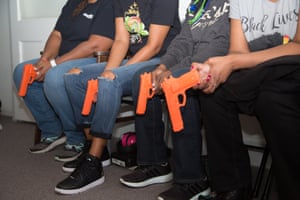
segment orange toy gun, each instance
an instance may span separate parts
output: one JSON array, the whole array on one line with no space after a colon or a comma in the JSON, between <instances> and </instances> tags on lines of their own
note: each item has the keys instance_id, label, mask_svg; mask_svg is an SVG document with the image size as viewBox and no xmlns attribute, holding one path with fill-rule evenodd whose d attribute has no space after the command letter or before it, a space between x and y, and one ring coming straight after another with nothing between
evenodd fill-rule
<instances>
[{"instance_id":1,"label":"orange toy gun","mask_svg":"<svg viewBox=\"0 0 300 200\"><path fill-rule=\"evenodd\" d=\"M140 75L140 85L139 94L136 111L137 114L144 114L146 110L147 99L152 98L154 94L154 91L152 90L153 86L152 87L151 73L145 73Z\"/></svg>"},{"instance_id":2,"label":"orange toy gun","mask_svg":"<svg viewBox=\"0 0 300 200\"><path fill-rule=\"evenodd\" d=\"M94 80L89 80L88 82L87 89L83 106L81 114L86 115L88 115L90 113L92 105L93 102L94 104L97 100L97 96L96 96L98 92L98 80L96 79Z\"/></svg>"},{"instance_id":3,"label":"orange toy gun","mask_svg":"<svg viewBox=\"0 0 300 200\"><path fill-rule=\"evenodd\" d=\"M167 105L168 108L171 121L173 130L175 132L181 131L183 128L183 121L181 116L180 107L184 106L186 103L186 98L185 91L190 88L194 86L198 83L200 83L200 79L199 74L197 70L190 70L192 71L188 72L177 78L170 77L170 78L164 80L161 84L161 86L164 92ZM182 102L178 101L180 96L182 97Z\"/></svg>"},{"instance_id":4,"label":"orange toy gun","mask_svg":"<svg viewBox=\"0 0 300 200\"><path fill-rule=\"evenodd\" d=\"M26 95L28 86L30 84L32 84L35 79L37 75L36 71L34 69L33 64L28 64L24 65L22 78L20 86L18 93L19 96L24 97Z\"/></svg>"}]
</instances>

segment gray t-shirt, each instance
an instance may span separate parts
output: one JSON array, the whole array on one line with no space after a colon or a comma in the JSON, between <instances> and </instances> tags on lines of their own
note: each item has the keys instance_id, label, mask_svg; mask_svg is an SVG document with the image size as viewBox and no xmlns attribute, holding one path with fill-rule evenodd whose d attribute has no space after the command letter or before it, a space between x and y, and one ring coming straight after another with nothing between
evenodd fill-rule
<instances>
[{"instance_id":1,"label":"gray t-shirt","mask_svg":"<svg viewBox=\"0 0 300 200\"><path fill-rule=\"evenodd\" d=\"M172 71L176 69L181 68L190 67L192 62L202 62L206 61L210 57L215 56L219 56L227 54L228 49L229 45L229 27L230 29L229 20L229 0L211 0L207 6L204 13L201 18L190 23L189 24L190 20L194 18L189 12L187 12L186 19L183 24L181 31L173 40L168 48L166 53L161 58L161 63L166 65ZM191 4L192 5L195 1L192 1Z\"/></svg>"},{"instance_id":2,"label":"gray t-shirt","mask_svg":"<svg viewBox=\"0 0 300 200\"><path fill-rule=\"evenodd\" d=\"M291 39L295 36L299 11L300 4L300 0L279 0L276 2L272 2L268 0L230 0L230 18L237 19L241 20L243 30L245 34L247 41L249 42L264 35L270 35L275 33L279 33L283 36L284 35L288 35Z\"/></svg>"}]
</instances>

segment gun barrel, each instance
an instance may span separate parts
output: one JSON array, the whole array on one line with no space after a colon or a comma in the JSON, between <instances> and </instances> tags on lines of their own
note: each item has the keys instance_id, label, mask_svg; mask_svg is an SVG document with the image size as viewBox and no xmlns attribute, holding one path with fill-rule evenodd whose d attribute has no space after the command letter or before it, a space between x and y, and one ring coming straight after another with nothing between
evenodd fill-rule
<instances>
[{"instance_id":1,"label":"gun barrel","mask_svg":"<svg viewBox=\"0 0 300 200\"><path fill-rule=\"evenodd\" d=\"M90 113L92 106L93 102L96 102L95 97L98 92L98 80L96 79L94 80L89 80L88 83L85 97L84 102L82 109L81 115L88 115Z\"/></svg>"},{"instance_id":2,"label":"gun barrel","mask_svg":"<svg viewBox=\"0 0 300 200\"><path fill-rule=\"evenodd\" d=\"M147 100L148 99L153 97L154 93L152 90L152 86L151 73L145 73L140 75L140 86L138 99L136 111L136 114L144 114L146 110Z\"/></svg>"}]
</instances>

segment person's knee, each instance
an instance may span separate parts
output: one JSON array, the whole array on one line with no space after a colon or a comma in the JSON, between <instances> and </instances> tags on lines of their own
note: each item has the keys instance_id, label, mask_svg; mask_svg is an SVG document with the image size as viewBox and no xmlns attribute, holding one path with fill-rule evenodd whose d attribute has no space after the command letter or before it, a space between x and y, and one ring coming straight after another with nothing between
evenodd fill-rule
<instances>
[{"instance_id":1,"label":"person's knee","mask_svg":"<svg viewBox=\"0 0 300 200\"><path fill-rule=\"evenodd\" d=\"M77 75L81 73L83 71L80 69L75 67L75 68L70 69L67 73L68 74L77 74Z\"/></svg>"},{"instance_id":2,"label":"person's knee","mask_svg":"<svg viewBox=\"0 0 300 200\"><path fill-rule=\"evenodd\" d=\"M51 91L56 91L64 87L63 72L59 71L54 68L52 69L50 69L46 74L44 81L44 89L47 93ZM57 92L53 92L55 93Z\"/></svg>"},{"instance_id":3,"label":"person's knee","mask_svg":"<svg viewBox=\"0 0 300 200\"><path fill-rule=\"evenodd\" d=\"M80 77L81 78L80 74L83 72L82 69L77 68L73 68L71 69L66 73L65 74L63 77L64 83L67 90L69 90L69 88L74 88L77 84L81 83Z\"/></svg>"},{"instance_id":4,"label":"person's knee","mask_svg":"<svg viewBox=\"0 0 300 200\"><path fill-rule=\"evenodd\" d=\"M268 91L263 91L265 92L260 92L257 98L256 105L256 107L258 110L265 109L272 107L276 104L276 101L280 101L280 95L274 92Z\"/></svg>"}]
</instances>

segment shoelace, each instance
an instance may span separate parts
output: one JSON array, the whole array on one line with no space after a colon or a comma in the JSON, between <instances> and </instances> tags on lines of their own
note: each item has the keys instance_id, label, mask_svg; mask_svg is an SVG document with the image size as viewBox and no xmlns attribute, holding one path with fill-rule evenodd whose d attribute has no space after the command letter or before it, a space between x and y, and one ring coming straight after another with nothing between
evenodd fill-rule
<instances>
[{"instance_id":1,"label":"shoelace","mask_svg":"<svg viewBox=\"0 0 300 200\"><path fill-rule=\"evenodd\" d=\"M140 170L148 176L153 177L157 176L162 174L160 170L156 167L158 166L144 166L146 167L141 167Z\"/></svg>"},{"instance_id":2,"label":"shoelace","mask_svg":"<svg viewBox=\"0 0 300 200\"><path fill-rule=\"evenodd\" d=\"M181 184L176 183L178 184L176 184L179 189L186 191L190 193L195 194L199 193L199 191L202 191L208 188L208 184L204 182L205 181L207 180L204 180L204 181L193 183Z\"/></svg>"}]
</instances>

